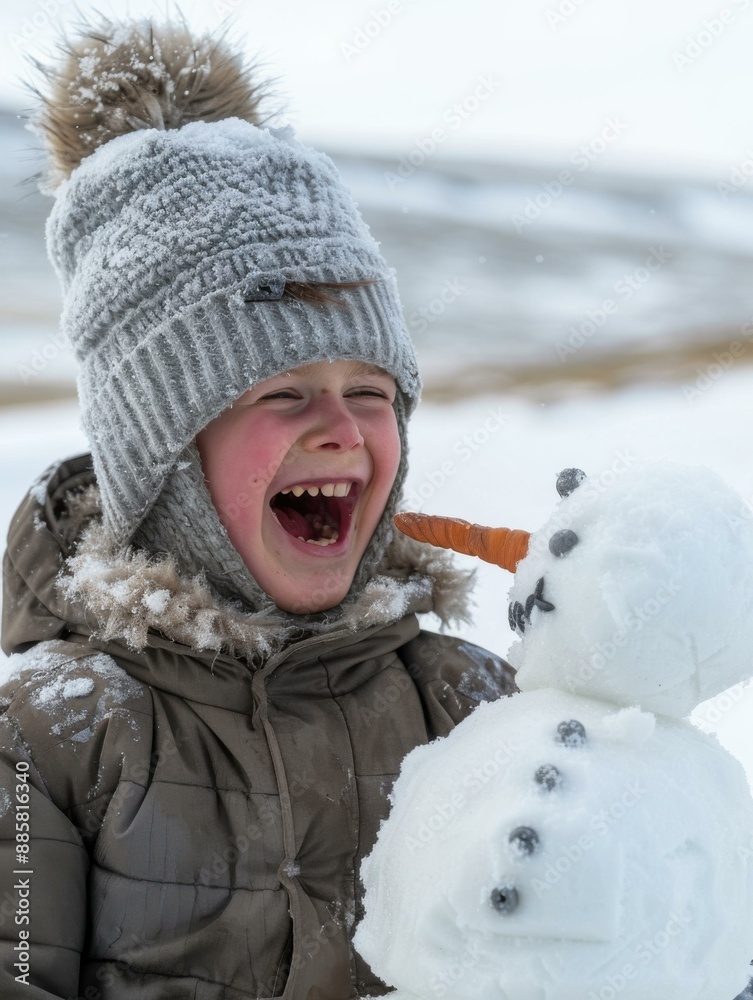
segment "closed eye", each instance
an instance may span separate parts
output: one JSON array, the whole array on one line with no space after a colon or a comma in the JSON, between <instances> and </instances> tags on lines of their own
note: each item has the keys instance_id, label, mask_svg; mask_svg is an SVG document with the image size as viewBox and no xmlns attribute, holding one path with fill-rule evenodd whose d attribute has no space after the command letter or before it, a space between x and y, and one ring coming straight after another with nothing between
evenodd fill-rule
<instances>
[{"instance_id":1,"label":"closed eye","mask_svg":"<svg viewBox=\"0 0 753 1000\"><path fill-rule=\"evenodd\" d=\"M301 397L290 390L280 390L276 392L267 394L261 397L260 400L285 399L299 399Z\"/></svg>"},{"instance_id":2,"label":"closed eye","mask_svg":"<svg viewBox=\"0 0 753 1000\"><path fill-rule=\"evenodd\" d=\"M383 391L375 389L359 389L347 393L347 397L357 397L361 396L377 398L387 400L389 399L388 395ZM291 390L280 390L276 392L270 393L260 397L260 401L264 400L287 399L300 399L302 397Z\"/></svg>"},{"instance_id":3,"label":"closed eye","mask_svg":"<svg viewBox=\"0 0 753 1000\"><path fill-rule=\"evenodd\" d=\"M383 391L376 389L369 389L365 388L363 389L354 390L348 393L349 396L370 396L385 399L389 399L388 395Z\"/></svg>"}]
</instances>

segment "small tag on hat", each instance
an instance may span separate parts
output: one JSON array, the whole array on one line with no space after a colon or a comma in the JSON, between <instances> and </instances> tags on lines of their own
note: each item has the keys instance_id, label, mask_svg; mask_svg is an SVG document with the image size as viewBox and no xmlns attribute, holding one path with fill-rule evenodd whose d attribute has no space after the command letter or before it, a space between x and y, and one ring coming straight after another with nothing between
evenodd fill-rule
<instances>
[{"instance_id":1,"label":"small tag on hat","mask_svg":"<svg viewBox=\"0 0 753 1000\"><path fill-rule=\"evenodd\" d=\"M242 291L243 297L245 302L258 301L271 301L280 300L283 296L286 283L285 278L280 275L255 275L246 281Z\"/></svg>"}]
</instances>

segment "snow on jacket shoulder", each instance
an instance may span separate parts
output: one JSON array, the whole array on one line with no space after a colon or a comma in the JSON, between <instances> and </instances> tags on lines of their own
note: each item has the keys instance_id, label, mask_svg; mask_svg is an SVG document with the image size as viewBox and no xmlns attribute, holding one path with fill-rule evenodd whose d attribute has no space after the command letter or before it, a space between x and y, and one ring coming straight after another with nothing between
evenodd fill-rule
<instances>
[{"instance_id":1,"label":"snow on jacket shoulder","mask_svg":"<svg viewBox=\"0 0 753 1000\"><path fill-rule=\"evenodd\" d=\"M477 703L514 692L513 670L495 656L461 640L420 630L415 613L456 608L459 580L436 555L394 544L388 563L332 631L295 638L286 633L282 618L247 613L213 598L201 581L181 578L170 560L156 561L139 552L108 553L97 527L95 486L89 458L85 456L62 464L27 496L12 524L4 566L3 647L12 653L8 678L0 691L0 865L0 996L45 998L242 1000L283 996L288 1000L345 1000L386 990L351 947L352 932L361 912L360 862L371 850L403 757L415 746L447 734Z\"/></svg>"}]
</instances>

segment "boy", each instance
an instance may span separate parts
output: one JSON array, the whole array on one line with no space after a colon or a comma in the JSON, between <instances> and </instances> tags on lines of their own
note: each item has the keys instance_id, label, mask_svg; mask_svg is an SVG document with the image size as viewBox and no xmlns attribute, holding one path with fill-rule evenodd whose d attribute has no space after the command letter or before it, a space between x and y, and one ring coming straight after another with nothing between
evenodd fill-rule
<instances>
[{"instance_id":1,"label":"boy","mask_svg":"<svg viewBox=\"0 0 753 1000\"><path fill-rule=\"evenodd\" d=\"M444 621L462 615L466 580L434 553L392 538L391 522L406 473L406 421L418 398L419 378L393 279L329 159L297 143L290 130L261 129L260 96L237 57L220 44L191 38L183 28L105 24L70 43L67 63L53 75L40 122L50 148L56 201L48 225L48 248L64 290L63 323L80 363L79 396L93 454L63 462L33 488L12 523L6 557L3 646L18 656L3 690L0 873L3 908L0 996L7 997L163 998L337 1000L386 991L350 945L360 905L359 861L370 851L402 758L414 746L445 734L491 690L507 694L515 687L506 664L459 641L421 631L415 613L435 610Z\"/></svg>"}]
</instances>

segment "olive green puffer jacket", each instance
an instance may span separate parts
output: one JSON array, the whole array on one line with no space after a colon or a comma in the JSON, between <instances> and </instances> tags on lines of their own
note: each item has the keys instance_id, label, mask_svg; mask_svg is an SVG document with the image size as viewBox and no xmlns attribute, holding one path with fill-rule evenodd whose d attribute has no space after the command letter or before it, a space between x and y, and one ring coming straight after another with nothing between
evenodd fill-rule
<instances>
[{"instance_id":1,"label":"olive green puffer jacket","mask_svg":"<svg viewBox=\"0 0 753 1000\"><path fill-rule=\"evenodd\" d=\"M180 579L173 565L128 553L107 558L93 528L77 548L65 591L54 583L83 528L83 498L93 496L91 464L84 456L64 463L30 492L13 521L5 563L4 642L12 672L0 691L0 997L106 1000L242 1000L282 996L289 1000L338 1000L386 990L350 946L361 905L359 862L370 852L403 756L414 747L447 733L479 703L514 691L512 672L501 660L466 642L420 630L415 612L429 610L443 584L428 568L381 577L348 619L327 633L270 644L269 631L229 604L219 604L199 582Z\"/></svg>"}]
</instances>

